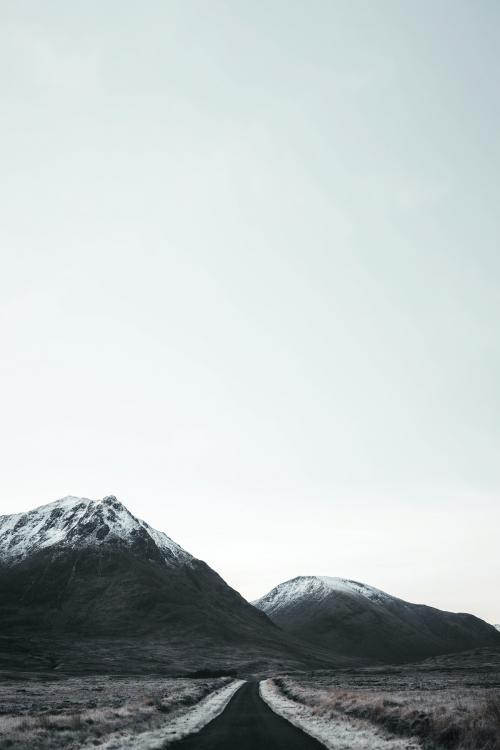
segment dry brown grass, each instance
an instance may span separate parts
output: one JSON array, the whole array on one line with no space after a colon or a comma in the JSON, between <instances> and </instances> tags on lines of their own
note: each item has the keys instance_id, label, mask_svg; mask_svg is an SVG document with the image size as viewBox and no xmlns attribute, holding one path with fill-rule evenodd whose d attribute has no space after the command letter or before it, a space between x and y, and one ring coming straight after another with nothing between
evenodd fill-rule
<instances>
[{"instance_id":1,"label":"dry brown grass","mask_svg":"<svg viewBox=\"0 0 500 750\"><path fill-rule=\"evenodd\" d=\"M303 686L297 681L287 678L276 680L277 684L286 696L313 709L316 713L329 716L334 720L336 715L343 714L354 718L368 720L397 735L417 737L427 750L500 750L500 690L434 690L385 692L358 689L352 690L337 688L316 690L309 685Z\"/></svg>"},{"instance_id":2,"label":"dry brown grass","mask_svg":"<svg viewBox=\"0 0 500 750\"><path fill-rule=\"evenodd\" d=\"M32 682L12 682L0 684L0 707L6 713L0 713L0 750L78 750L82 747L97 744L113 734L124 736L154 729L166 720L164 716L196 703L217 687L221 687L228 679L193 680L189 679L156 679L140 680L103 678L77 679L73 678L56 683Z\"/></svg>"}]
</instances>

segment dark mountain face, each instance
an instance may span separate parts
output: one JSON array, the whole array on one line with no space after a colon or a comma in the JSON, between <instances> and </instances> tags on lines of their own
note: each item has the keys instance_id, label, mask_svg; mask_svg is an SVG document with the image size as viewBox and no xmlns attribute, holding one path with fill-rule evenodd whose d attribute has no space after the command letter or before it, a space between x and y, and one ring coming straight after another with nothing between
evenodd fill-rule
<instances>
[{"instance_id":1,"label":"dark mountain face","mask_svg":"<svg viewBox=\"0 0 500 750\"><path fill-rule=\"evenodd\" d=\"M261 668L269 662L303 666L324 663L321 656L278 629L267 616L250 605L203 562L194 558L166 536L133 516L113 496L98 502L68 498L27 513L0 518L0 637L0 652L25 650L28 655L21 663L26 668L30 658L44 661L40 654L44 649L51 654L49 662L78 671L87 669L93 654L102 649L112 671L138 669L135 652L143 654L141 661L149 671L181 670L250 664Z\"/></svg>"},{"instance_id":2,"label":"dark mountain face","mask_svg":"<svg viewBox=\"0 0 500 750\"><path fill-rule=\"evenodd\" d=\"M254 605L267 614L279 626L288 632L317 645L327 648L330 652L391 662L408 662L446 653L451 653L484 646L500 646L500 637L494 627L469 614L456 614L421 605L411 604L366 585L343 579L310 576L297 578L279 585Z\"/></svg>"},{"instance_id":3,"label":"dark mountain face","mask_svg":"<svg viewBox=\"0 0 500 750\"><path fill-rule=\"evenodd\" d=\"M10 567L0 567L0 596L3 626L20 627L56 633L71 633L89 636L125 636L160 633L167 628L171 631L217 633L230 637L232 631L240 631L244 626L269 629L270 624L262 614L257 619L250 610L249 605L203 562L193 559L174 566L167 566L158 554L151 557L152 549L145 556L140 551L117 547L109 549L104 546L100 549L43 549Z\"/></svg>"}]
</instances>

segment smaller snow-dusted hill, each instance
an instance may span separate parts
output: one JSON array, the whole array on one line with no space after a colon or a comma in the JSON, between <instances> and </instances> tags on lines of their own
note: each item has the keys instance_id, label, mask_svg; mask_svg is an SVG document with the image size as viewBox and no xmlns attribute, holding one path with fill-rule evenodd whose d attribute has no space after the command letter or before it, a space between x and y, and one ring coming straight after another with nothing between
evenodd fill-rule
<instances>
[{"instance_id":1,"label":"smaller snow-dusted hill","mask_svg":"<svg viewBox=\"0 0 500 750\"><path fill-rule=\"evenodd\" d=\"M278 618L281 610L293 608L300 608L303 604L318 603L328 598L334 592L340 592L362 596L372 601L384 602L391 598L388 594L368 585L342 578L322 576L300 576L280 584L273 589L265 596L252 603L271 617L275 614Z\"/></svg>"},{"instance_id":2,"label":"smaller snow-dusted hill","mask_svg":"<svg viewBox=\"0 0 500 750\"><path fill-rule=\"evenodd\" d=\"M318 646L327 647L334 653L390 662L412 661L440 654L456 652L484 646L500 646L500 637L494 627L471 615L446 612L428 606L409 603L373 587L347 579L321 576L301 576L279 584L266 595L253 603L281 628Z\"/></svg>"},{"instance_id":3,"label":"smaller snow-dusted hill","mask_svg":"<svg viewBox=\"0 0 500 750\"><path fill-rule=\"evenodd\" d=\"M188 562L192 557L166 535L150 527L147 523L136 518L112 495L96 501L72 496L68 496L61 499L34 509L28 512L0 517L0 563L11 564L26 558L40 550L51 547L78 549L107 546L111 544L148 549L159 551L167 563L171 564Z\"/></svg>"},{"instance_id":4,"label":"smaller snow-dusted hill","mask_svg":"<svg viewBox=\"0 0 500 750\"><path fill-rule=\"evenodd\" d=\"M495 624L494 626L499 632L500 630L500 624Z\"/></svg>"}]
</instances>

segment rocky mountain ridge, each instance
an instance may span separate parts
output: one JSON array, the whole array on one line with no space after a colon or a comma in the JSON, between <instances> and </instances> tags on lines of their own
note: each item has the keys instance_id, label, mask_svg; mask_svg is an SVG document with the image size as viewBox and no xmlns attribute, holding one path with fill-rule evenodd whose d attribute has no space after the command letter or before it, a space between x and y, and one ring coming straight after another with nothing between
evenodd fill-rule
<instances>
[{"instance_id":1,"label":"rocky mountain ridge","mask_svg":"<svg viewBox=\"0 0 500 750\"><path fill-rule=\"evenodd\" d=\"M123 504L114 496L107 496L100 500L93 500L72 496L68 496L27 512L0 517L0 563L11 564L21 561L41 550L52 547L56 549L79 549L122 544L134 548L159 552L167 564L177 564L184 563L194 558L165 534L154 529L145 522L133 516Z\"/></svg>"}]
</instances>

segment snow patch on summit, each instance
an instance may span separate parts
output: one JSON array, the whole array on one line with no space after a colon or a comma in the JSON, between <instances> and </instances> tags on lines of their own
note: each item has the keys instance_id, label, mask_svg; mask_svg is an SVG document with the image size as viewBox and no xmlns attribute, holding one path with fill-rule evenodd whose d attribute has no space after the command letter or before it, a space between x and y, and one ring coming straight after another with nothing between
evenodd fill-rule
<instances>
[{"instance_id":1,"label":"snow patch on summit","mask_svg":"<svg viewBox=\"0 0 500 750\"><path fill-rule=\"evenodd\" d=\"M362 583L342 578L323 576L300 576L279 584L263 597L251 603L270 616L284 607L308 601L315 602L321 601L335 593L345 593L363 597L374 602L384 602L395 599L388 594L380 590Z\"/></svg>"},{"instance_id":2,"label":"snow patch on summit","mask_svg":"<svg viewBox=\"0 0 500 750\"><path fill-rule=\"evenodd\" d=\"M157 548L166 563L172 564L185 563L193 557L163 533L151 528L147 523L135 517L112 495L96 501L72 496L68 496L27 512L0 517L0 562L4 564L15 563L42 549L56 545L66 548L80 548L97 547L109 543L124 543L128 546L140 544Z\"/></svg>"}]
</instances>

